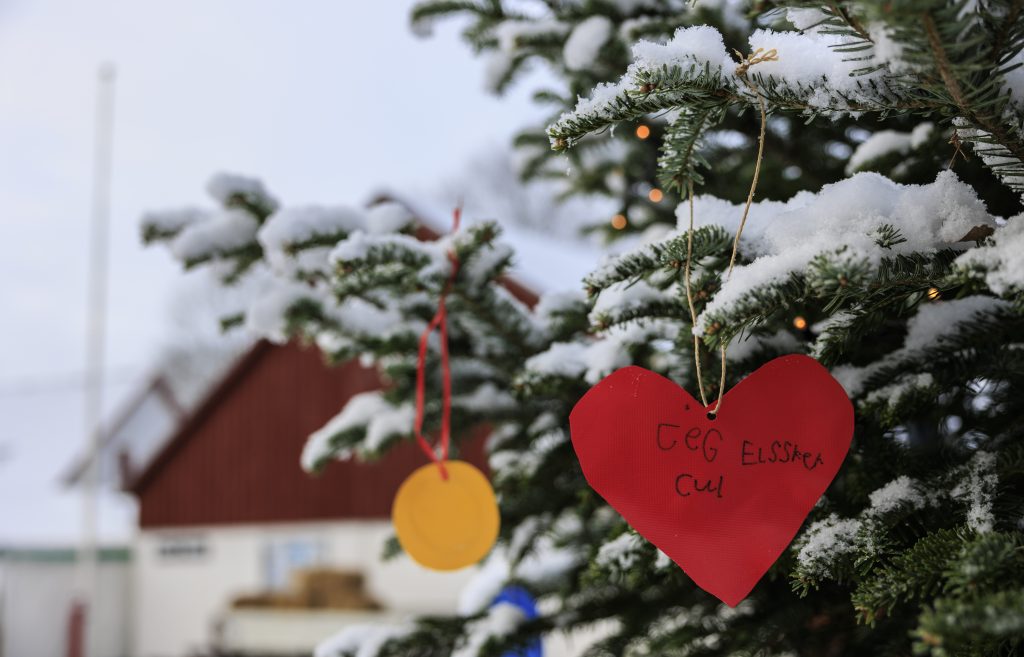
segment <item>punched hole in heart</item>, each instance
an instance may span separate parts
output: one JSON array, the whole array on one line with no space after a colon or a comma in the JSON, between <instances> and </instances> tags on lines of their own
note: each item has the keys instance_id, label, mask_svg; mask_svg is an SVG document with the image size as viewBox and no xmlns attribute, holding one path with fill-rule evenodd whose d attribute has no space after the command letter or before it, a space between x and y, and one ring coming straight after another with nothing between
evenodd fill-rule
<instances>
[{"instance_id":1,"label":"punched hole in heart","mask_svg":"<svg viewBox=\"0 0 1024 657\"><path fill-rule=\"evenodd\" d=\"M717 418L717 413L714 411L708 411L706 415L706 417L709 421L713 421Z\"/></svg>"}]
</instances>

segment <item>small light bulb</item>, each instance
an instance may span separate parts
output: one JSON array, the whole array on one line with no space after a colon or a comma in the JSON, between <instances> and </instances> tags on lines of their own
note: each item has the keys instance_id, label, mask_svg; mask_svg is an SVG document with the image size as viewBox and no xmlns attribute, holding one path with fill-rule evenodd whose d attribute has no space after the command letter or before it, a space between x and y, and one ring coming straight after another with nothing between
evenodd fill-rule
<instances>
[{"instance_id":1,"label":"small light bulb","mask_svg":"<svg viewBox=\"0 0 1024 657\"><path fill-rule=\"evenodd\" d=\"M796 316L793 320L793 326L797 329L802 331L806 329L808 325L807 321L804 317L800 316Z\"/></svg>"},{"instance_id":2,"label":"small light bulb","mask_svg":"<svg viewBox=\"0 0 1024 657\"><path fill-rule=\"evenodd\" d=\"M928 299L934 301L939 299L941 295L940 291L936 287L932 287L927 290L926 295Z\"/></svg>"},{"instance_id":3,"label":"small light bulb","mask_svg":"<svg viewBox=\"0 0 1024 657\"><path fill-rule=\"evenodd\" d=\"M660 189L656 188L649 191L648 196L649 200L655 203L659 203L663 198L664 194Z\"/></svg>"},{"instance_id":4,"label":"small light bulb","mask_svg":"<svg viewBox=\"0 0 1024 657\"><path fill-rule=\"evenodd\" d=\"M651 132L649 127L642 124L636 127L635 133L638 138L642 140L646 139L650 136Z\"/></svg>"},{"instance_id":5,"label":"small light bulb","mask_svg":"<svg viewBox=\"0 0 1024 657\"><path fill-rule=\"evenodd\" d=\"M627 220L624 214L617 214L612 218L611 223L612 227L617 230L621 230L625 228L627 224Z\"/></svg>"}]
</instances>

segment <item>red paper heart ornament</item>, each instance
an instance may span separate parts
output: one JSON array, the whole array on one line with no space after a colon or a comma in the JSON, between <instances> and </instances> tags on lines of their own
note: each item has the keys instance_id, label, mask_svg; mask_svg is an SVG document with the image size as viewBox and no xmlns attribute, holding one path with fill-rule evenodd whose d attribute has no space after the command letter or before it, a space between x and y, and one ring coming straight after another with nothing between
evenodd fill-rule
<instances>
[{"instance_id":1,"label":"red paper heart ornament","mask_svg":"<svg viewBox=\"0 0 1024 657\"><path fill-rule=\"evenodd\" d=\"M791 355L774 359L748 376L725 395L720 416L709 420L706 408L678 385L654 372L635 366L618 370L591 388L575 406L570 416L571 440L588 483L640 533L677 563L697 585L732 607L740 603L793 539L805 518L837 473L852 440L854 413L845 391L824 367L808 356Z\"/></svg>"}]
</instances>

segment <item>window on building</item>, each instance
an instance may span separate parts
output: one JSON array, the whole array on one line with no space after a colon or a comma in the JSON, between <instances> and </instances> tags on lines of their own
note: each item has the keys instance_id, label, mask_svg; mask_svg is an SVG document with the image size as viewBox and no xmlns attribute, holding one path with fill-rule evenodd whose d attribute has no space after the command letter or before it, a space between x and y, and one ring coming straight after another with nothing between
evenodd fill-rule
<instances>
[{"instance_id":1,"label":"window on building","mask_svg":"<svg viewBox=\"0 0 1024 657\"><path fill-rule=\"evenodd\" d=\"M288 537L290 538L272 540L268 543L265 576L267 588L274 590L280 590L287 589L292 583L294 573L299 570L316 566L324 562L325 550L322 540L310 537Z\"/></svg>"}]
</instances>

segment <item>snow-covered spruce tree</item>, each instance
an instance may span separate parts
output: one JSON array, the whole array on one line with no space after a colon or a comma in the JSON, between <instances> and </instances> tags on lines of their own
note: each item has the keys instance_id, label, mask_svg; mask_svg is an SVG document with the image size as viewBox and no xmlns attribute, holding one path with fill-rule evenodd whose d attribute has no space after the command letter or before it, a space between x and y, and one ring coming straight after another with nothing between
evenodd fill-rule
<instances>
[{"instance_id":1,"label":"snow-covered spruce tree","mask_svg":"<svg viewBox=\"0 0 1024 657\"><path fill-rule=\"evenodd\" d=\"M1011 2L778 3L746 9L728 3L622 2L509 3L455 1L422 4L414 13L419 22L457 11L474 15L466 33L478 49L492 52L494 80L505 82L530 59L544 59L569 89L539 95L569 110L548 128L555 150L572 158L566 193L613 194L636 229L665 223L672 210L680 227L648 230L598 266L579 289L548 295L532 310L516 302L499 281L513 257L495 223L478 223L431 244L412 239L412 216L394 204L361 210L327 207L281 208L255 181L221 176L210 184L218 210L154 213L144 221L147 239L165 241L186 266L212 265L227 282L264 275L273 287L236 318L264 336L309 339L335 360L361 356L374 360L393 384L386 392L360 395L310 439L304 465L312 470L337 457L371 458L410 436L416 344L449 274L449 249L463 262L449 297L455 428L461 434L484 422L493 428L489 456L502 510L502 541L465 597L463 615L384 630L351 630L324 645L322 653L402 656L499 655L541 634L598 626L603 636L590 655L805 655L1014 654L1024 640L1024 349L1024 216L1015 217L1024 176L1020 71L1024 4ZM856 431L848 461L791 546L739 608L726 608L631 530L585 483L567 437L567 413L589 386L621 365L642 364L695 391L694 332L710 390L718 379L715 350L728 343L728 386L776 355L805 351L832 369L856 404ZM762 101L769 118L759 199L752 205L732 277L723 276L753 170ZM544 602L542 617L528 621L507 605L486 606L505 581L521 583ZM695 185L692 292L699 317L693 327L682 282L689 241L689 184ZM566 160L536 150L527 171L565 175ZM726 44L746 54L774 50L778 59L739 69ZM654 185L677 194L655 204L647 194ZM639 122L653 130L648 140L634 136ZM439 407L428 407L428 423L437 423Z\"/></svg>"},{"instance_id":2,"label":"snow-covered spruce tree","mask_svg":"<svg viewBox=\"0 0 1024 657\"><path fill-rule=\"evenodd\" d=\"M781 31L810 26L831 31L850 29L846 22L823 24L815 2L789 3L811 10L800 12L766 11L776 4L752 11L747 3L730 0L625 0L546 2L426 0L412 9L413 26L421 33L429 33L435 22L452 17L463 18L465 40L486 59L486 88L499 93L516 83L527 72L539 68L550 74L539 78L543 86L532 91L537 102L551 110L551 122L576 105L578 96L588 97L597 84L618 81L633 59L631 46L639 40L666 41L679 27L708 24L718 28L728 51L747 51L749 37L759 26L770 25ZM673 131L688 130L693 121L678 123L676 110L660 110L611 123L608 131L614 138L590 138L573 141L573 149L551 149L545 126L528 126L515 139L523 178L552 180L564 188L565 195L595 194L613 197L626 224L612 224L609 217L593 217L593 229L613 238L663 222L673 223L678 187L671 179L680 169L666 143L694 156L687 173L700 184L702 192L733 201L743 201L753 169L759 123L757 113L715 109L699 132L699 149L682 134L665 139ZM881 170L900 183L932 182L936 168L949 162L952 151L948 143L951 132L900 112L878 113L865 122L848 115L830 115L827 121L809 121L802 112L774 113L769 124L759 199L787 200L800 190L814 190L859 170ZM957 163L958 177L974 186L993 212L1007 216L1020 210L1019 196L992 182L990 172L975 158ZM864 42L842 45L851 48L851 57L868 56L844 70L875 66L870 53L861 52ZM653 202L649 193L655 188L665 194L665 200ZM842 3L829 10L855 14Z\"/></svg>"}]
</instances>

